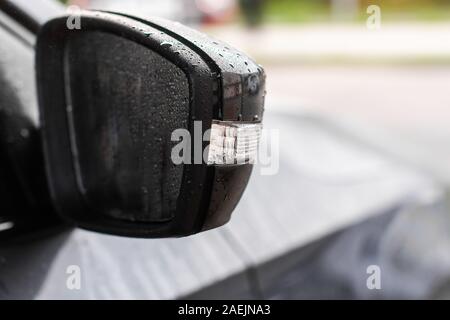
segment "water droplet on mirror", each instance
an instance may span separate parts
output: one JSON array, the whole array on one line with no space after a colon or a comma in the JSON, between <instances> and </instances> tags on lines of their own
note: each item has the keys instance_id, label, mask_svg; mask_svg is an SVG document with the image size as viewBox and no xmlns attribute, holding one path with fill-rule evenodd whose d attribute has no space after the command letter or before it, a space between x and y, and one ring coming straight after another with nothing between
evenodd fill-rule
<instances>
[{"instance_id":1,"label":"water droplet on mirror","mask_svg":"<svg viewBox=\"0 0 450 320\"><path fill-rule=\"evenodd\" d=\"M28 129L24 129L26 128L22 129L21 128L20 135L24 138L28 138L30 134Z\"/></svg>"},{"instance_id":2,"label":"water droplet on mirror","mask_svg":"<svg viewBox=\"0 0 450 320\"><path fill-rule=\"evenodd\" d=\"M165 41L161 43L160 46L167 47L172 47L173 45L171 42Z\"/></svg>"}]
</instances>

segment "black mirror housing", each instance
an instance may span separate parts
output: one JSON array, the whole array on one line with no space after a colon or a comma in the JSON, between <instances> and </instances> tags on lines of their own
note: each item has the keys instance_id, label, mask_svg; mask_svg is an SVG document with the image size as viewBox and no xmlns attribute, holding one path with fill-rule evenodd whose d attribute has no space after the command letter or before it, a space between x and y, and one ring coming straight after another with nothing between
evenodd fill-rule
<instances>
[{"instance_id":1,"label":"black mirror housing","mask_svg":"<svg viewBox=\"0 0 450 320\"><path fill-rule=\"evenodd\" d=\"M252 164L228 165L209 165L205 163L174 164L170 159L174 144L170 136L174 130L185 129L195 138L195 121L202 121L202 135L212 126L213 121L240 123L258 123L262 122L265 90L265 74L262 68L243 54L198 32L176 23L160 19L146 21L119 14L86 10L80 15L81 28L72 30L67 27L67 15L51 20L40 30L36 50L36 64L40 111L46 168L53 202L59 213L66 219L80 227L99 232L132 237L174 237L185 236L220 226L228 221L246 186L252 171ZM202 150L208 146L208 141L202 141ZM192 138L191 149L198 148Z\"/></svg>"}]
</instances>

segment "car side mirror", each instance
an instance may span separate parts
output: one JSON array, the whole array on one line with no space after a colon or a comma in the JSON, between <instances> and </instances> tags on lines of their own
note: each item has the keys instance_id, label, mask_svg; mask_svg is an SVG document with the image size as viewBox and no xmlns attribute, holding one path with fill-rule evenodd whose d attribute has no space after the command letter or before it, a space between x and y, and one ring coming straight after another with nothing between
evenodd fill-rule
<instances>
[{"instance_id":1,"label":"car side mirror","mask_svg":"<svg viewBox=\"0 0 450 320\"><path fill-rule=\"evenodd\" d=\"M132 237L172 237L185 236L220 226L228 221L244 190L250 177L263 116L265 88L265 74L262 68L245 55L203 34L176 23L156 18L148 21L119 14L93 11L82 11L79 28L68 28L68 15L48 21L41 29L36 46L36 62L41 124L47 175L53 202L60 215L80 227L99 232Z\"/></svg>"}]
</instances>

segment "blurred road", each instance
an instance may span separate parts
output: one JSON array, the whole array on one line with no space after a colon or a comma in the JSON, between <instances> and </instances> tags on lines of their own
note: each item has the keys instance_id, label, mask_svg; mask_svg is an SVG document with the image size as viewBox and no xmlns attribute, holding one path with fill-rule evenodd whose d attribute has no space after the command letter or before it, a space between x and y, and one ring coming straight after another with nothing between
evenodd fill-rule
<instances>
[{"instance_id":1,"label":"blurred road","mask_svg":"<svg viewBox=\"0 0 450 320\"><path fill-rule=\"evenodd\" d=\"M450 96L448 92L450 81L450 66L376 66L335 66L325 65L307 66L303 65L277 66L266 65L268 76L268 109L273 108L275 112L280 111L292 113L310 112L333 118L333 121L345 121L358 126L354 135L362 135L365 130L366 142L372 141L379 147L414 164L436 176L440 180L450 184L450 127L448 123L450 116Z\"/></svg>"},{"instance_id":2,"label":"blurred road","mask_svg":"<svg viewBox=\"0 0 450 320\"><path fill-rule=\"evenodd\" d=\"M216 27L205 30L209 33L248 53L261 63L266 64L282 64L286 65L309 62L319 63L326 62L337 62L364 63L368 62L423 63L437 63L450 61L450 22L431 23L395 24L382 23L380 30L369 30L363 21L359 24L319 24L297 25L267 25L255 30L251 30L236 26Z\"/></svg>"}]
</instances>

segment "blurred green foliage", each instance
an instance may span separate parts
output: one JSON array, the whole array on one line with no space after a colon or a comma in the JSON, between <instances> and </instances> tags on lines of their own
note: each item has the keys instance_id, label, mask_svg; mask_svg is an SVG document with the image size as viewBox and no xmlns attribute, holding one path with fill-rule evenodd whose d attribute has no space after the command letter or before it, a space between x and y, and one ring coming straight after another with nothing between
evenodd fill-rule
<instances>
[{"instance_id":1,"label":"blurred green foliage","mask_svg":"<svg viewBox=\"0 0 450 320\"><path fill-rule=\"evenodd\" d=\"M366 8L370 5L378 5L381 9L383 20L388 21L409 21L413 20L438 21L446 20L450 21L450 0L356 0L358 14L353 17L354 21L362 20L367 18ZM331 20L333 16L331 8L333 0L266 0L266 6L264 12L264 20L267 22L284 22L288 23L305 22L322 22Z\"/></svg>"},{"instance_id":2,"label":"blurred green foliage","mask_svg":"<svg viewBox=\"0 0 450 320\"><path fill-rule=\"evenodd\" d=\"M266 0L266 4L264 12L264 17L266 22L300 22L321 21L329 19L329 8L327 0Z\"/></svg>"}]
</instances>

